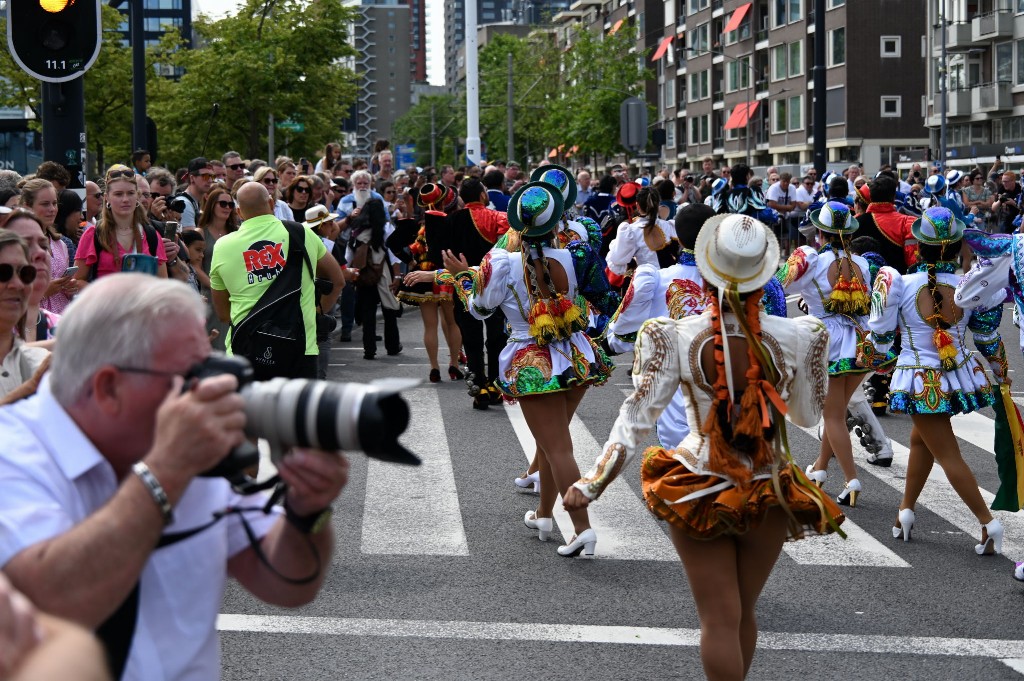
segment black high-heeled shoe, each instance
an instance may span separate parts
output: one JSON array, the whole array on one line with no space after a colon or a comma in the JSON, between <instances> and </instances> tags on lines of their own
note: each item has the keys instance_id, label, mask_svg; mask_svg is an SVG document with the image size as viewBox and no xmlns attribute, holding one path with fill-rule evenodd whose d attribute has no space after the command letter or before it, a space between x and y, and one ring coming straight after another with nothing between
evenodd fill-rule
<instances>
[{"instance_id":1,"label":"black high-heeled shoe","mask_svg":"<svg viewBox=\"0 0 1024 681\"><path fill-rule=\"evenodd\" d=\"M486 391L481 391L473 397L472 406L474 410L487 410L489 407L489 397Z\"/></svg>"},{"instance_id":2,"label":"black high-heeled shoe","mask_svg":"<svg viewBox=\"0 0 1024 681\"><path fill-rule=\"evenodd\" d=\"M430 383L440 383L441 379L440 369L431 369L429 376Z\"/></svg>"},{"instance_id":3,"label":"black high-heeled shoe","mask_svg":"<svg viewBox=\"0 0 1024 681\"><path fill-rule=\"evenodd\" d=\"M448 374L451 381L456 381L465 379L465 374L459 369L453 365L449 365L448 370Z\"/></svg>"}]
</instances>

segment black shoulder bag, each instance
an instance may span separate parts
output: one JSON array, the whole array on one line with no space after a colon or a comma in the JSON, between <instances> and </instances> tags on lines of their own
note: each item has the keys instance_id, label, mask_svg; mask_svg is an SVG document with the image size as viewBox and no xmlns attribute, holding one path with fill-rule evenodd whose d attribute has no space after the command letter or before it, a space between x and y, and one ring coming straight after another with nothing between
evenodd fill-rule
<instances>
[{"instance_id":1,"label":"black shoulder bag","mask_svg":"<svg viewBox=\"0 0 1024 681\"><path fill-rule=\"evenodd\" d=\"M261 381L276 377L294 378L298 376L305 358L306 344L305 324L301 304L302 282L302 262L309 271L312 286L313 269L304 245L305 235L302 225L289 221L283 221L289 235L288 255L284 267L243 320L231 327L231 347L233 354L247 358L253 366L255 380Z\"/></svg>"}]
</instances>

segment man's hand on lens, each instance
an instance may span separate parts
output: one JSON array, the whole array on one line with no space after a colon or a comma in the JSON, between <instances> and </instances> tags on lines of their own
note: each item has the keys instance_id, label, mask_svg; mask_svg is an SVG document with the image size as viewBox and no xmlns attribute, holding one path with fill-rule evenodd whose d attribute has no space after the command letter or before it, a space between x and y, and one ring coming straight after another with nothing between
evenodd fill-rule
<instances>
[{"instance_id":1,"label":"man's hand on lens","mask_svg":"<svg viewBox=\"0 0 1024 681\"><path fill-rule=\"evenodd\" d=\"M150 213L158 219L164 219L167 211L165 197L155 195L150 206Z\"/></svg>"},{"instance_id":2,"label":"man's hand on lens","mask_svg":"<svg viewBox=\"0 0 1024 681\"><path fill-rule=\"evenodd\" d=\"M157 411L154 441L151 453L146 459L150 465L188 480L211 468L245 439L244 430L245 425L244 400L237 392L237 378L226 374L204 379L182 394L183 378L176 377L169 393Z\"/></svg>"},{"instance_id":3,"label":"man's hand on lens","mask_svg":"<svg viewBox=\"0 0 1024 681\"><path fill-rule=\"evenodd\" d=\"M301 516L314 514L330 506L348 482L349 462L340 452L330 452L321 450L295 448L278 463L278 472L288 488L287 502L292 511Z\"/></svg>"}]
</instances>

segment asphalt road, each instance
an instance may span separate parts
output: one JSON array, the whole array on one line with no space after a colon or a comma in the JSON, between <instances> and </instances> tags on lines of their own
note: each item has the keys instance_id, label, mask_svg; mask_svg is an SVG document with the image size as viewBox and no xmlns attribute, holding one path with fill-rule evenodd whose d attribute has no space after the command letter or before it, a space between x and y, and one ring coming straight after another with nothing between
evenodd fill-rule
<instances>
[{"instance_id":1,"label":"asphalt road","mask_svg":"<svg viewBox=\"0 0 1024 681\"><path fill-rule=\"evenodd\" d=\"M225 594L221 623L224 679L567 679L701 678L698 621L683 571L663 530L644 509L636 462L592 509L599 535L597 560L566 559L557 555L558 531L544 544L521 523L536 498L515 493L511 480L525 470L527 445L513 407L473 411L463 383L446 382L412 389L413 422L402 442L425 457L424 467L415 470L369 462L362 454L351 454L352 476L333 516L337 547L326 586L314 604L292 611L264 606L232 583ZM882 421L897 450L896 462L889 470L863 465L864 451L855 450L865 489L857 508L849 511L850 540L814 539L787 545L762 595L758 608L761 637L750 678L923 679L1013 679L1024 673L1024 586L1011 578L1012 559L1024 559L1024 514L998 513L1006 526L1005 557L978 557L973 550L980 529L938 470L922 496L912 543L892 539L891 530L901 493L910 418L889 415ZM408 308L400 323L405 350L400 356L364 361L359 343L336 343L331 354L331 379L363 382L384 376L427 378L418 311ZM626 355L607 386L589 391L572 430L581 461L595 459L630 385ZM954 419L954 428L982 489L993 493L998 486L991 450L991 412ZM812 434L789 428L794 456L802 466L815 459L818 444ZM1006 314L1004 333L1015 375L1024 372L1016 331ZM837 466L825 488L835 495L843 487Z\"/></svg>"}]
</instances>

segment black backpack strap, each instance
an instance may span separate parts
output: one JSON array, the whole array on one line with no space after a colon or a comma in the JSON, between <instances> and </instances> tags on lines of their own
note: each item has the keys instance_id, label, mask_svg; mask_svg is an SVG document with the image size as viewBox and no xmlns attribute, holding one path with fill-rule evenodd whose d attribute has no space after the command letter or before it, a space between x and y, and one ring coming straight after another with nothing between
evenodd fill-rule
<instances>
[{"instance_id":1,"label":"black backpack strap","mask_svg":"<svg viewBox=\"0 0 1024 681\"><path fill-rule=\"evenodd\" d=\"M160 241L160 236L154 228L148 224L143 224L144 233L151 256L156 257L158 245Z\"/></svg>"},{"instance_id":2,"label":"black backpack strap","mask_svg":"<svg viewBox=\"0 0 1024 681\"><path fill-rule=\"evenodd\" d=\"M96 629L96 635L103 645L105 650L108 663L114 679L119 679L123 676L131 648L138 618L140 585L137 581L132 590L116 611Z\"/></svg>"}]
</instances>

